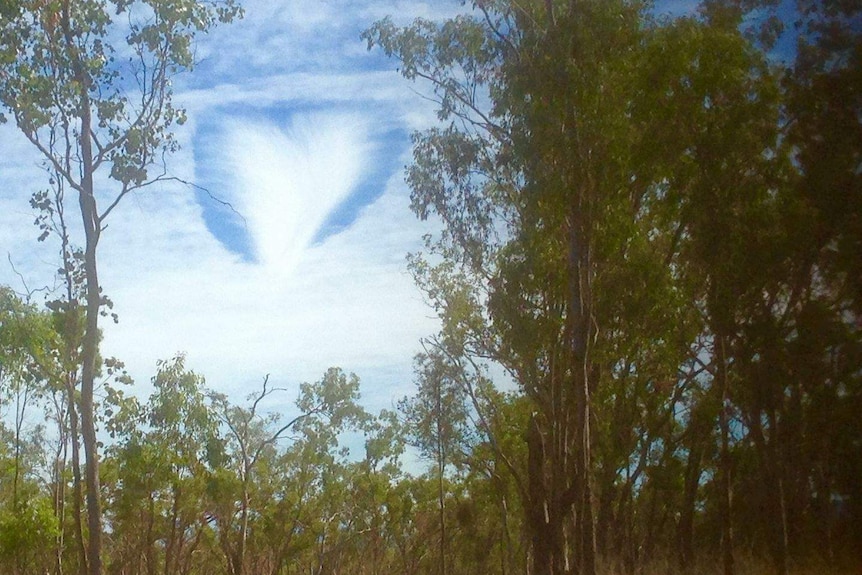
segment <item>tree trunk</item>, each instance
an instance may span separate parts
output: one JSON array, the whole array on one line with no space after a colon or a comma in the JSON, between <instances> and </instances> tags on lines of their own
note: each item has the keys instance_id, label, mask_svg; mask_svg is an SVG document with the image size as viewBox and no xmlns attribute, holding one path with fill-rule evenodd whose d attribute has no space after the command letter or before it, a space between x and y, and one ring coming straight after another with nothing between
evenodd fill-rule
<instances>
[{"instance_id":1,"label":"tree trunk","mask_svg":"<svg viewBox=\"0 0 862 575\"><path fill-rule=\"evenodd\" d=\"M788 575L788 537L785 495L777 444L781 441L781 437L774 408L770 407L767 411L767 419L769 426L769 437L764 436L761 420L763 411L755 408L751 426L751 434L759 456L762 481L764 491L763 495L768 513L764 518L769 536L770 550L772 555L774 568L777 575Z\"/></svg>"},{"instance_id":2,"label":"tree trunk","mask_svg":"<svg viewBox=\"0 0 862 575\"><path fill-rule=\"evenodd\" d=\"M65 514L66 482L65 475L65 471L67 463L66 439L61 428L61 443L55 460L54 471L54 513L57 520L59 528L55 540L55 556L54 575L63 575L64 522ZM61 420L61 427L65 425Z\"/></svg>"},{"instance_id":3,"label":"tree trunk","mask_svg":"<svg viewBox=\"0 0 862 575\"><path fill-rule=\"evenodd\" d=\"M101 575L101 512L98 447L95 425L94 398L94 387L99 335L98 320L101 298L97 267L96 252L100 230L93 191L91 142L89 137L90 127L90 111L88 98L84 98L85 102L81 117L81 139L84 168L84 176L79 201L86 238L85 260L84 264L86 279L86 323L82 349L81 413L82 433L86 461L85 468L89 557L89 575Z\"/></svg>"},{"instance_id":4,"label":"tree trunk","mask_svg":"<svg viewBox=\"0 0 862 575\"><path fill-rule=\"evenodd\" d=\"M84 268L86 279L86 320L81 353L81 414L82 434L86 459L85 474L88 522L89 575L101 575L101 510L98 447L96 434L93 396L99 337L98 319L101 303L101 293L98 277L96 253L101 229L94 191L94 160L93 156L91 102L89 96L91 81L84 62L80 59L80 52L71 21L70 0L65 0L62 4L61 20L65 40L80 93L79 112L80 125L79 138L80 149L81 183L77 188L79 204L85 236Z\"/></svg>"},{"instance_id":5,"label":"tree trunk","mask_svg":"<svg viewBox=\"0 0 862 575\"><path fill-rule=\"evenodd\" d=\"M98 277L96 253L101 229L94 193L91 102L89 96L90 80L84 64L80 59L70 16L70 0L65 0L62 6L62 22L65 38L80 91L80 129L79 136L82 177L78 192L79 205L85 236L84 269L86 278L86 320L81 353L81 414L82 434L86 459L85 470L88 533L89 575L101 575L101 511L98 450L93 399L99 336L98 319L101 302L101 293Z\"/></svg>"},{"instance_id":6,"label":"tree trunk","mask_svg":"<svg viewBox=\"0 0 862 575\"><path fill-rule=\"evenodd\" d=\"M171 506L170 527L170 533L165 546L163 575L170 575L175 571L174 566L178 561L174 558L179 546L177 540L184 536L183 530L178 530L179 514L180 499L182 495L182 490L175 482L172 488L173 501Z\"/></svg>"},{"instance_id":7,"label":"tree trunk","mask_svg":"<svg viewBox=\"0 0 862 575\"><path fill-rule=\"evenodd\" d=\"M686 465L684 491L684 499L678 526L678 548L680 569L684 573L690 573L693 567L694 553L694 518L701 473L701 464L702 452L700 447L697 443L698 439L696 430L700 428L692 428L690 422L690 432L691 442Z\"/></svg>"},{"instance_id":8,"label":"tree trunk","mask_svg":"<svg viewBox=\"0 0 862 575\"><path fill-rule=\"evenodd\" d=\"M437 393L437 412L436 416L437 424L437 493L440 517L440 575L446 575L446 503L445 494L443 488L443 476L446 471L446 453L443 444L443 401L442 394L441 383L438 379L435 386L435 390Z\"/></svg>"},{"instance_id":9,"label":"tree trunk","mask_svg":"<svg viewBox=\"0 0 862 575\"><path fill-rule=\"evenodd\" d=\"M80 358L78 351L79 346L78 339L78 307L79 303L75 292L76 284L68 231L65 215L63 188L58 186L55 198L56 208L62 245L61 249L65 281L66 297L62 335L65 347L63 385L68 406L69 432L68 439L71 443L73 484L74 537L78 553L78 575L87 575L89 567L83 532L82 517L83 490L81 481L80 438L78 407L76 388ZM58 552L58 565L62 568L62 548ZM63 514L60 515L61 537L63 532ZM65 464L65 445L64 447L64 466ZM65 488L65 478L63 484Z\"/></svg>"},{"instance_id":10,"label":"tree trunk","mask_svg":"<svg viewBox=\"0 0 862 575\"><path fill-rule=\"evenodd\" d=\"M729 384L727 374L726 342L724 335L716 334L716 358L717 362L716 381L717 387L720 394L719 423L721 437L719 478L720 484L720 503L721 546L723 571L724 575L734 575L734 569L732 522L731 463L729 448L730 435L728 410L729 398Z\"/></svg>"},{"instance_id":11,"label":"tree trunk","mask_svg":"<svg viewBox=\"0 0 862 575\"><path fill-rule=\"evenodd\" d=\"M591 398L589 344L591 337L591 295L590 274L591 264L588 219L584 213L588 200L590 185L586 191L573 191L577 197L572 202L567 229L569 236L568 271L569 290L567 308L570 334L572 383L575 402L574 429L574 447L578 450L575 466L575 538L580 549L579 556L575 558L576 571L581 575L596 575L596 542L592 495L591 412Z\"/></svg>"},{"instance_id":12,"label":"tree trunk","mask_svg":"<svg viewBox=\"0 0 862 575\"><path fill-rule=\"evenodd\" d=\"M684 491L682 508L677 530L679 562L680 568L683 573L693 573L694 555L694 525L698 491L703 470L703 459L706 445L710 444L714 439L712 431L715 419L715 414L710 407L709 397L702 397L692 408L685 436L688 453L684 481Z\"/></svg>"},{"instance_id":13,"label":"tree trunk","mask_svg":"<svg viewBox=\"0 0 862 575\"><path fill-rule=\"evenodd\" d=\"M81 117L81 144L84 168L84 174L79 201L86 238L85 259L84 263L86 278L86 327L83 340L82 353L81 416L83 442L86 459L85 472L88 523L89 563L89 575L101 575L101 511L98 446L95 426L94 399L94 386L99 335L98 319L101 302L100 288L98 278L96 252L100 230L93 190L93 162L90 135L90 110L89 99L84 96Z\"/></svg>"},{"instance_id":14,"label":"tree trunk","mask_svg":"<svg viewBox=\"0 0 862 575\"><path fill-rule=\"evenodd\" d=\"M244 454L244 466L243 489L241 507L241 529L237 552L235 556L234 575L243 575L244 572L246 548L248 533L250 498L249 492L250 490L250 473L251 465L246 456Z\"/></svg>"},{"instance_id":15,"label":"tree trunk","mask_svg":"<svg viewBox=\"0 0 862 575\"><path fill-rule=\"evenodd\" d=\"M66 383L69 405L70 434L72 451L73 495L73 511L74 517L75 539L79 554L79 574L86 575L89 571L89 565L87 549L84 542L82 517L83 488L81 479L80 462L80 440L78 414L76 404L74 381L73 375L68 375Z\"/></svg>"},{"instance_id":16,"label":"tree trunk","mask_svg":"<svg viewBox=\"0 0 862 575\"><path fill-rule=\"evenodd\" d=\"M536 413L531 418L527 432L529 500L527 504L527 520L530 527L530 535L532 554L533 575L553 575L553 552L551 543L552 535L550 528L549 505L547 498L545 482L545 469L546 459L544 438Z\"/></svg>"},{"instance_id":17,"label":"tree trunk","mask_svg":"<svg viewBox=\"0 0 862 575\"><path fill-rule=\"evenodd\" d=\"M578 507L580 522L579 528L581 539L581 556L579 572L583 575L596 575L596 547L595 526L593 508L591 438L590 421L591 415L589 390L586 390L584 400L585 404L579 413L578 424L582 427L580 466L581 496ZM585 380L584 388L589 384Z\"/></svg>"}]
</instances>

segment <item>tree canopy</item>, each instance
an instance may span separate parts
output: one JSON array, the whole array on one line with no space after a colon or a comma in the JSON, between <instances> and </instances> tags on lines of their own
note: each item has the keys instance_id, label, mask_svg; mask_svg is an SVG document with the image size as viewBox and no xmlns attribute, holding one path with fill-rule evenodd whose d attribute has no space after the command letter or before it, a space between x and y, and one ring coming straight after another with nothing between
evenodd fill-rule
<instances>
[{"instance_id":1,"label":"tree canopy","mask_svg":"<svg viewBox=\"0 0 862 575\"><path fill-rule=\"evenodd\" d=\"M436 574L761 573L858 572L862 545L862 273L862 8L846 3L708 0L684 17L661 16L652 3L630 0L479 1L456 17L442 22L419 19L403 28L384 18L363 34L369 45L397 61L400 73L434 95L438 122L412 136L413 160L405 171L414 213L442 224L406 265L441 322L415 359L415 393L375 416L361 406L359 378L334 367L297 389L291 417L266 407L288 390L267 375L243 403L211 389L181 354L159 363L148 400L123 392L128 379L119 360L99 354L98 318L110 308L97 277L96 252L106 219L126 194L167 176L162 158L176 147L170 132L185 116L171 105L170 75L193 66L193 35L240 15L233 1L0 2L0 99L8 117L45 157L50 187L32 198L42 239L59 238L65 293L41 306L0 287L0 407L8 414L0 423L0 570L11 573L316 574ZM84 246L77 249L65 221L65 190L76 194L85 228ZM122 13L124 45L109 45ZM111 439L100 447L96 428Z\"/></svg>"}]
</instances>

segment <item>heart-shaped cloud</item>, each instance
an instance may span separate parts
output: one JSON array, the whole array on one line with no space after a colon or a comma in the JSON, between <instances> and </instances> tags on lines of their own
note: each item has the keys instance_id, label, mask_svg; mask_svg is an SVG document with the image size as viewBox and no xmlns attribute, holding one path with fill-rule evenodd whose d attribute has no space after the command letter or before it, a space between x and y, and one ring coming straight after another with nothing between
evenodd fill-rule
<instances>
[{"instance_id":1,"label":"heart-shaped cloud","mask_svg":"<svg viewBox=\"0 0 862 575\"><path fill-rule=\"evenodd\" d=\"M356 115L333 113L313 113L294 116L287 126L281 127L271 123L233 121L226 126L227 157L232 165L232 195L240 212L246 219L256 261L272 271L289 272L294 269L329 215L348 198L356 186L367 162L369 148L366 122Z\"/></svg>"}]
</instances>

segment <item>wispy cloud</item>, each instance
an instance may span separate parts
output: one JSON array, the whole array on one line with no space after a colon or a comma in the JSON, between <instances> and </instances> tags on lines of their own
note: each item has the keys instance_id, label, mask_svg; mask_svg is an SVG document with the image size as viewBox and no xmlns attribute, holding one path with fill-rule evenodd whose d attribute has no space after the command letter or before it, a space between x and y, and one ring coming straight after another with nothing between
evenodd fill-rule
<instances>
[{"instance_id":1,"label":"wispy cloud","mask_svg":"<svg viewBox=\"0 0 862 575\"><path fill-rule=\"evenodd\" d=\"M237 206L246 219L250 228L258 261L268 269L289 273L294 269L314 236L332 210L349 196L368 161L369 145L366 141L366 121L356 114L318 113L294 116L288 126L282 127L268 123L232 119L227 122L223 144L224 160L231 165L234 180L231 187Z\"/></svg>"}]
</instances>

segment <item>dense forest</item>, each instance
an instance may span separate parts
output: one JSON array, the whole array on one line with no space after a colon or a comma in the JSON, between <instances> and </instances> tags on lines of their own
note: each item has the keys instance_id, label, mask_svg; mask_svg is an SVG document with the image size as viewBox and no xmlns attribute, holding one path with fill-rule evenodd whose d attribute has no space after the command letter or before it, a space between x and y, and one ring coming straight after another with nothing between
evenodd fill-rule
<instances>
[{"instance_id":1,"label":"dense forest","mask_svg":"<svg viewBox=\"0 0 862 575\"><path fill-rule=\"evenodd\" d=\"M40 240L59 243L61 289L40 302L0 287L0 573L23 574L418 574L859 573L862 563L862 5L851 1L707 0L684 16L662 16L661 5L631 0L477 0L455 19L400 27L385 18L363 33L370 50L385 52L405 78L437 102L439 125L413 135L413 161L406 174L415 216L441 224L422 251L408 256L408 269L442 322L415 360L415 394L375 416L361 407L359 378L333 367L299 389L294 419L263 408L279 389L267 380L242 403L208 389L181 355L160 362L148 400L133 393L121 360L100 353L100 323L114 313L98 279L101 231L127 195L159 179L160 161L178 146L172 134L186 115L172 104L170 77L193 64L194 35L243 15L233 0L2 0L0 9L0 121L12 123L45 157L47 188L30 196ZM124 77L109 45L119 37L140 65ZM405 469L404 450L422 455L425 472ZM344 437L364 438L364 450L346 449ZM141 23L122 15L136 8L148 15ZM69 230L72 217L83 221L81 239Z\"/></svg>"}]
</instances>

